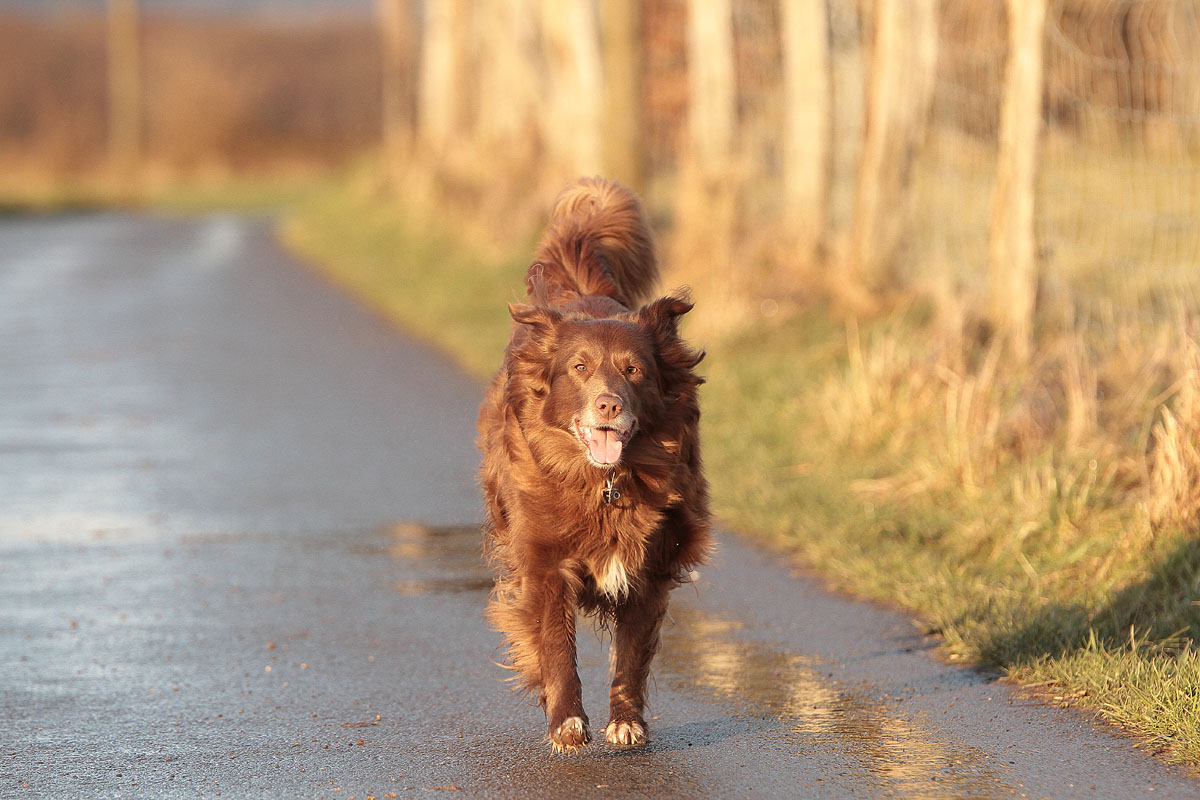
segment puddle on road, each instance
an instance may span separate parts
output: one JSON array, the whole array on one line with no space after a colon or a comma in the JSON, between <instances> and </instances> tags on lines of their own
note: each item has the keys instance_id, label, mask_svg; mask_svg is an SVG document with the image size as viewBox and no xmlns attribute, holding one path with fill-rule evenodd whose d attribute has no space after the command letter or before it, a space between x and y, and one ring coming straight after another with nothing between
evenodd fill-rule
<instances>
[{"instance_id":1,"label":"puddle on road","mask_svg":"<svg viewBox=\"0 0 1200 800\"><path fill-rule=\"evenodd\" d=\"M381 531L389 541L388 554L398 559L434 560L451 567L456 568L467 565L483 570L482 549L483 533L478 525L449 525L433 526L410 522L397 522L386 527Z\"/></svg>"},{"instance_id":2,"label":"puddle on road","mask_svg":"<svg viewBox=\"0 0 1200 800\"><path fill-rule=\"evenodd\" d=\"M398 522L383 529L381 533L387 539L386 552L398 561L427 567L436 566L438 572L453 573L398 581L393 586L399 594L408 597L453 594L486 594L492 587L493 581L485 566L482 555L482 533L480 527L474 525L430 526L409 522Z\"/></svg>"},{"instance_id":3,"label":"puddle on road","mask_svg":"<svg viewBox=\"0 0 1200 800\"><path fill-rule=\"evenodd\" d=\"M676 691L703 693L715 699L736 717L766 721L779 730L772 734L782 746L802 751L819 749L847 759L848 769L884 793L909 798L991 798L1009 791L986 752L939 739L866 691L848 688L831 679L814 660L748 639L738 633L742 626L734 621L718 618L691 607L672 609L673 624L663 625L664 648L659 656L658 675Z\"/></svg>"},{"instance_id":4,"label":"puddle on road","mask_svg":"<svg viewBox=\"0 0 1200 800\"><path fill-rule=\"evenodd\" d=\"M463 578L451 578L420 580L407 580L397 581L394 585L394 589L403 596L420 596L450 594L468 594L473 593L486 594L493 587L493 581L489 578L479 578L465 577Z\"/></svg>"}]
</instances>

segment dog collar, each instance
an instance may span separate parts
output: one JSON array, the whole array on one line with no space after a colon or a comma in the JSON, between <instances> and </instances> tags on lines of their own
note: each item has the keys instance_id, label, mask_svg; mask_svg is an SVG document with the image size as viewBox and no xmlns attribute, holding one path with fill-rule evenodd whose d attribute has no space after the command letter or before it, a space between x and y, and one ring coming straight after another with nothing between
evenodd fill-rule
<instances>
[{"instance_id":1,"label":"dog collar","mask_svg":"<svg viewBox=\"0 0 1200 800\"><path fill-rule=\"evenodd\" d=\"M611 504L621 498L621 492L615 488L616 477L610 474L606 481L605 488L601 491L606 504Z\"/></svg>"}]
</instances>

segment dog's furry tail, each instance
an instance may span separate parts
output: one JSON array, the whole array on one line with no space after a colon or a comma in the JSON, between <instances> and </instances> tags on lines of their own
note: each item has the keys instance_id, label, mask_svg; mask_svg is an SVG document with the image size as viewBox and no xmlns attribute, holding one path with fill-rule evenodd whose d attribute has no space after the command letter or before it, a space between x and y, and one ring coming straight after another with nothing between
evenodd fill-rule
<instances>
[{"instance_id":1,"label":"dog's furry tail","mask_svg":"<svg viewBox=\"0 0 1200 800\"><path fill-rule=\"evenodd\" d=\"M526 283L530 299L537 304L557 305L575 295L605 295L633 310L651 298L659 284L659 269L655 242L642 202L633 191L617 182L598 177L580 178L566 187L556 198L547 228L527 274Z\"/></svg>"}]
</instances>

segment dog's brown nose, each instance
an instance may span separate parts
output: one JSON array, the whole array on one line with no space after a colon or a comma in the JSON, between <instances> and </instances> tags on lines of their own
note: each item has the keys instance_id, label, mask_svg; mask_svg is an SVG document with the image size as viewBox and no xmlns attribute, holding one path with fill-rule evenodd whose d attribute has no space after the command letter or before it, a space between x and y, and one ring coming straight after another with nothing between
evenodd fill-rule
<instances>
[{"instance_id":1,"label":"dog's brown nose","mask_svg":"<svg viewBox=\"0 0 1200 800\"><path fill-rule=\"evenodd\" d=\"M619 397L611 394L599 394L595 400L595 407L601 418L606 421L610 421L616 418L622 411L621 401Z\"/></svg>"}]
</instances>

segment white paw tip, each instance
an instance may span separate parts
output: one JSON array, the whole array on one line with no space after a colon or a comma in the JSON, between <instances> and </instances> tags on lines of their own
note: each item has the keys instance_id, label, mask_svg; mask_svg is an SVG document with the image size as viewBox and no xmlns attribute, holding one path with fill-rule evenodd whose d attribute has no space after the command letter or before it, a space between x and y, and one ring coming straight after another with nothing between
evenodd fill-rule
<instances>
[{"instance_id":1,"label":"white paw tip","mask_svg":"<svg viewBox=\"0 0 1200 800\"><path fill-rule=\"evenodd\" d=\"M611 721L606 729L606 741L613 745L626 747L644 745L648 740L646 729L640 723L631 721Z\"/></svg>"},{"instance_id":2,"label":"white paw tip","mask_svg":"<svg viewBox=\"0 0 1200 800\"><path fill-rule=\"evenodd\" d=\"M583 720L579 717L570 717L561 724L556 731L557 734L562 735L573 733L576 734L582 734L584 730L584 725Z\"/></svg>"}]
</instances>

